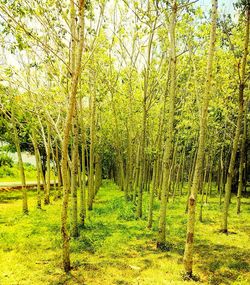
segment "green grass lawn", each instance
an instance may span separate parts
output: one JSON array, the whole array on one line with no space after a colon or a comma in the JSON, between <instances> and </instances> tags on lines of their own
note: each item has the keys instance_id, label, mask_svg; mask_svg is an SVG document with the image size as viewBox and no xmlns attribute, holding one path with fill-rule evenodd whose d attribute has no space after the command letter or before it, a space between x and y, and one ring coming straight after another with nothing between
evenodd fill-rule
<instances>
[{"instance_id":1,"label":"green grass lawn","mask_svg":"<svg viewBox=\"0 0 250 285\"><path fill-rule=\"evenodd\" d=\"M221 216L217 198L210 199L209 204L204 206L204 223L197 222L195 242L194 272L200 277L200 282L188 281L183 281L182 276L183 269L182 260L185 241L186 223L187 217L185 213L185 197L177 197L174 203L170 201L167 210L167 242L170 250L163 252L156 249L157 216L154 217L154 223L152 231L146 228L147 194L144 195L144 217L140 220L135 220L133 205L125 201L117 186L105 180L96 198L93 211L89 213L86 227L80 230L80 237L71 241L72 263L73 269L70 276L63 273L61 263L60 209L61 201L56 201L40 210L36 209L36 191L28 191L30 214L24 217L21 212L22 205L21 192L0 193L0 284L5 285L76 284L96 285L129 284L152 285L175 284L235 284L242 285L250 283L249 244L250 228L249 222L250 210L247 200L243 198L242 213L237 216L235 206L236 200L234 196L230 208L230 235L219 234ZM156 203L154 212L158 213L160 204Z\"/></svg>"},{"instance_id":2,"label":"green grass lawn","mask_svg":"<svg viewBox=\"0 0 250 285\"><path fill-rule=\"evenodd\" d=\"M19 175L12 177L13 176L1 177L0 178L0 185L1 183L10 182L8 183L15 182L13 183L19 182L21 185L21 179L20 175ZM37 177L36 176L36 171L31 171L33 172L28 173L28 176L26 173L26 182L36 182ZM55 177L53 173L51 173L51 183L55 182L54 181L54 177Z\"/></svg>"}]
</instances>

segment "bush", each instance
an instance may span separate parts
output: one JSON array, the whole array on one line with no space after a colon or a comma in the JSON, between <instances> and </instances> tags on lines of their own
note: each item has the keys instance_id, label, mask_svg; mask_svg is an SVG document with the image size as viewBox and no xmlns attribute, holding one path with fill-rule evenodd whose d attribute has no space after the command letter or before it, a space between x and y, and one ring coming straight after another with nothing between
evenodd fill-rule
<instances>
[{"instance_id":1,"label":"bush","mask_svg":"<svg viewBox=\"0 0 250 285\"><path fill-rule=\"evenodd\" d=\"M13 169L8 166L2 166L4 167L0 167L0 178L7 177L14 177L15 175L15 171L14 173Z\"/></svg>"},{"instance_id":2,"label":"bush","mask_svg":"<svg viewBox=\"0 0 250 285\"><path fill-rule=\"evenodd\" d=\"M28 171L32 172L30 171L35 171L36 170L35 166L30 163L25 162L24 165L24 170L30 172Z\"/></svg>"},{"instance_id":3,"label":"bush","mask_svg":"<svg viewBox=\"0 0 250 285\"><path fill-rule=\"evenodd\" d=\"M12 158L5 154L0 154L0 167L7 166L12 167L14 162L13 162Z\"/></svg>"}]
</instances>

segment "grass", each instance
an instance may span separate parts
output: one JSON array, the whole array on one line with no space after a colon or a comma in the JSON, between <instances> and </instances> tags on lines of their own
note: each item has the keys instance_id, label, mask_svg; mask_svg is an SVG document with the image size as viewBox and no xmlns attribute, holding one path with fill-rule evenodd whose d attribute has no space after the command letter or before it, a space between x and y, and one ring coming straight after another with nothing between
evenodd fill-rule
<instances>
[{"instance_id":1,"label":"grass","mask_svg":"<svg viewBox=\"0 0 250 285\"><path fill-rule=\"evenodd\" d=\"M134 207L131 202L126 202L117 186L106 180L96 197L93 211L89 213L85 228L80 229L80 237L71 241L71 256L73 269L71 275L63 274L61 263L60 209L61 201L56 201L40 210L36 210L36 202L35 191L28 191L30 214L26 216L21 215L21 193L16 191L0 194L0 285L37 285L44 284L55 285L64 284L109 285L116 284L120 285L135 284L145 285L184 284L231 284L240 285L249 284L250 280L249 269L249 238L250 234L249 215L249 209L245 197L242 202L242 214L236 215L235 197L230 207L230 231L236 233L227 235L219 233L221 216L217 198L211 198L209 202L204 208L203 217L204 223L197 222L195 241L194 270L200 281L184 281L182 277L183 268L182 259L184 248L186 228L185 197L177 197L174 203L170 201L167 210L167 244L171 251L163 252L156 249L157 216L154 216L154 222L152 230L147 229L147 194L144 195L144 217L140 220L135 220ZM155 208L157 213L160 205L156 203Z\"/></svg>"}]
</instances>

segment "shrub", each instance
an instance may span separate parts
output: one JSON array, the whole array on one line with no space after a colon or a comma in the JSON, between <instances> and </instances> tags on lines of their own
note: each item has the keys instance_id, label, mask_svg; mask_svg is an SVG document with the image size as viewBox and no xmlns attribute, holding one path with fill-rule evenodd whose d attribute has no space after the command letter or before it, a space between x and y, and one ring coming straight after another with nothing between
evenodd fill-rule
<instances>
[{"instance_id":1,"label":"shrub","mask_svg":"<svg viewBox=\"0 0 250 285\"><path fill-rule=\"evenodd\" d=\"M7 166L12 167L14 162L13 162L12 158L5 154L0 154L0 167Z\"/></svg>"},{"instance_id":2,"label":"shrub","mask_svg":"<svg viewBox=\"0 0 250 285\"><path fill-rule=\"evenodd\" d=\"M8 166L2 166L4 167L0 167L0 178L7 177L7 176L10 177L14 177L15 175L15 171L14 173L13 169Z\"/></svg>"},{"instance_id":3,"label":"shrub","mask_svg":"<svg viewBox=\"0 0 250 285\"><path fill-rule=\"evenodd\" d=\"M24 165L25 172L26 171L35 171L35 166L34 166L30 163L25 162Z\"/></svg>"}]
</instances>

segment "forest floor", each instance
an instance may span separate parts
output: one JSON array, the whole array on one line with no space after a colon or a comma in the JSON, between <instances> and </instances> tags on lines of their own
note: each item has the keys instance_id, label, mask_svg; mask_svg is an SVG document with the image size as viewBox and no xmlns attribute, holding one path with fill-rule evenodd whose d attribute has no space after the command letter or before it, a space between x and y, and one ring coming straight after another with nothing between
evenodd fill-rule
<instances>
[{"instance_id":1,"label":"forest floor","mask_svg":"<svg viewBox=\"0 0 250 285\"><path fill-rule=\"evenodd\" d=\"M15 191L11 192L0 193L0 285L57 285L61 284L104 285L127 285L202 284L235 284L242 285L250 284L249 261L250 244L249 240L250 234L250 208L246 198L242 200L242 211L241 215L236 215L235 196L232 200L229 219L230 235L219 233L221 216L218 198L209 198L209 203L204 206L203 223L197 221L195 240L194 273L199 277L199 281L183 281L182 275L183 269L182 259L185 241L186 223L187 217L185 213L185 197L176 197L174 204L171 198L167 210L167 238L169 251L162 252L156 249L157 216L155 216L152 230L147 229L147 220L146 215L140 220L135 220L132 202L126 203L122 194L112 182L105 181L98 193L95 200L94 209L89 215L85 228L80 228L80 237L71 241L71 254L73 270L70 275L63 274L61 263L60 211L61 201L54 201L42 210L36 209L36 200L35 191L28 191L30 211L29 215L25 216L21 214L22 201L20 192ZM144 213L147 213L147 198L145 193ZM159 203L155 204L155 214L159 209Z\"/></svg>"}]
</instances>

